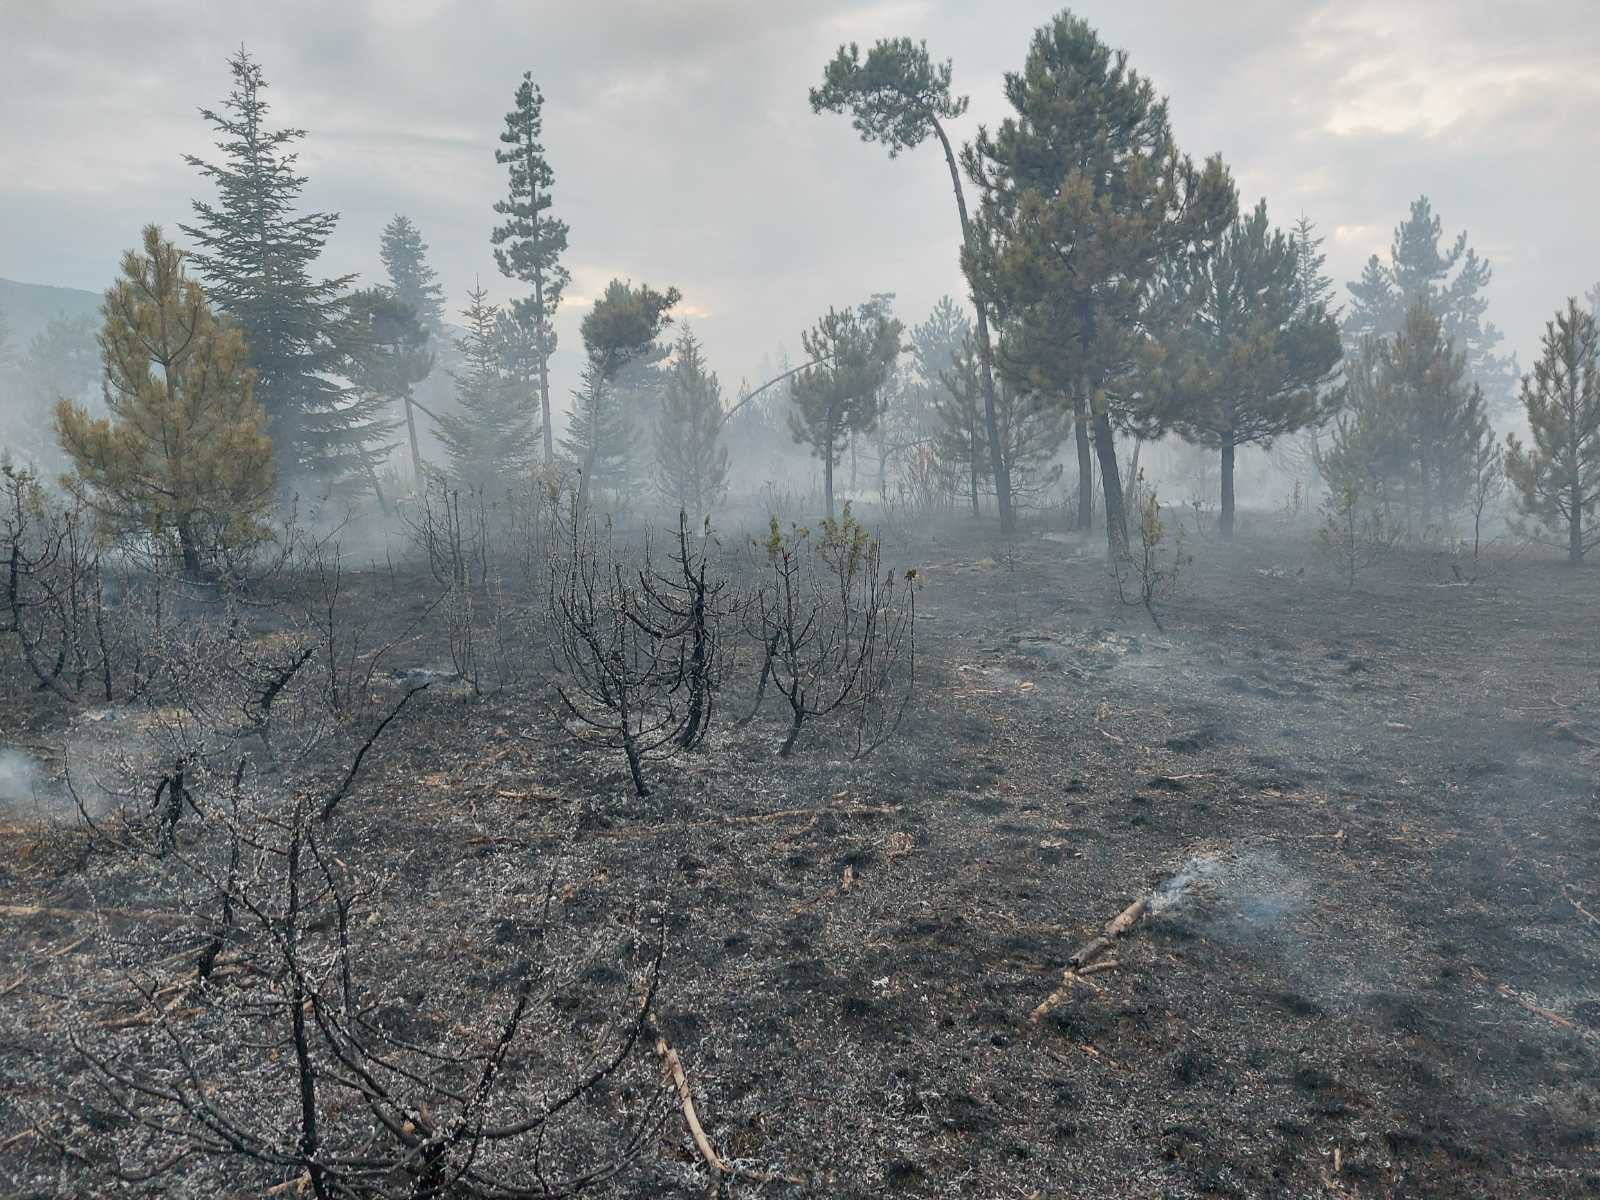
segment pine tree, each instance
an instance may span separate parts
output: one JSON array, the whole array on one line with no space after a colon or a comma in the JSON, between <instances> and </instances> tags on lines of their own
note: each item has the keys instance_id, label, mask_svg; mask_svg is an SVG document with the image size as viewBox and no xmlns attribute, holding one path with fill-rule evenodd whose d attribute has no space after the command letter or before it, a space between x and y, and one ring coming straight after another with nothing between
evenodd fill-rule
<instances>
[{"instance_id":1,"label":"pine tree","mask_svg":"<svg viewBox=\"0 0 1600 1200\"><path fill-rule=\"evenodd\" d=\"M579 507L585 507L593 485L631 483L638 441L651 422L642 412L658 392L654 368L668 353L656 342L663 330L672 324L671 310L682 298L676 287L660 292L644 284L636 286L614 278L580 325L588 362L583 391L577 395L577 417L564 447L580 468Z\"/></svg>"},{"instance_id":2,"label":"pine tree","mask_svg":"<svg viewBox=\"0 0 1600 1200\"><path fill-rule=\"evenodd\" d=\"M458 410L438 417L439 435L450 463L450 477L459 486L471 489L507 489L529 470L535 454L535 442L524 399L505 376L501 347L497 335L498 308L488 302L483 287L475 286L469 293L469 305L462 313L466 330L455 342L463 364L454 374Z\"/></svg>"},{"instance_id":3,"label":"pine tree","mask_svg":"<svg viewBox=\"0 0 1600 1200\"><path fill-rule=\"evenodd\" d=\"M256 395L267 415L280 481L286 485L304 477L324 491L353 478L370 480L389 447L381 442L388 429L370 406L352 400L338 380L347 350L339 341L344 307L343 293L353 276L316 280L312 271L337 221L337 213L294 212L306 178L295 171L297 155L288 148L306 135L304 129L268 129L267 85L259 65L242 49L228 61L235 86L219 111L201 109L201 115L216 130L222 160L214 165L190 154L184 158L217 188L217 204L195 200L196 224L179 226L200 248L192 257L215 304L242 329L256 374Z\"/></svg>"},{"instance_id":4,"label":"pine tree","mask_svg":"<svg viewBox=\"0 0 1600 1200\"><path fill-rule=\"evenodd\" d=\"M1221 451L1221 537L1232 539L1235 513L1235 458L1237 447L1270 442L1327 418L1331 386L1341 354L1338 326L1319 301L1303 305L1302 262L1297 243L1271 227L1264 199L1230 228L1208 258L1174 263L1164 284L1181 297L1184 318L1164 337L1165 362L1150 383L1166 407L1163 422L1186 439Z\"/></svg>"},{"instance_id":5,"label":"pine tree","mask_svg":"<svg viewBox=\"0 0 1600 1200\"><path fill-rule=\"evenodd\" d=\"M570 274L559 261L567 247L568 225L548 215L554 178L541 141L543 95L526 72L515 96L515 108L507 114L500 140L506 148L495 151L496 162L508 166L508 198L495 204L494 211L508 219L494 228L491 236L496 262L502 274L533 285L533 296L514 303L513 312L517 321L532 330L537 348L538 395L546 465L554 462L548 364L557 344L553 321Z\"/></svg>"},{"instance_id":6,"label":"pine tree","mask_svg":"<svg viewBox=\"0 0 1600 1200\"><path fill-rule=\"evenodd\" d=\"M1152 282L1167 263L1182 255L1201 253L1229 226L1237 213L1233 184L1218 158L1198 169L1176 149L1165 100L1082 20L1065 12L1036 32L1023 72L1007 74L1005 92L1014 112L991 134L983 129L963 154L966 169L983 193L975 233L963 253L963 266L976 291L993 302L1006 320L1013 346L1027 354L1000 365L1018 387L1044 396L1069 398L1090 426L1104 491L1108 549L1114 559L1126 557L1128 538L1115 428L1147 430L1149 414L1141 411L1139 373L1147 336L1165 315L1151 311Z\"/></svg>"},{"instance_id":7,"label":"pine tree","mask_svg":"<svg viewBox=\"0 0 1600 1200\"><path fill-rule=\"evenodd\" d=\"M728 452L721 440L723 413L722 395L717 375L706 368L699 340L685 327L673 347L673 360L667 372L655 432L656 485L665 498L696 521L706 516L726 497Z\"/></svg>"},{"instance_id":8,"label":"pine tree","mask_svg":"<svg viewBox=\"0 0 1600 1200\"><path fill-rule=\"evenodd\" d=\"M215 318L199 284L185 276L182 253L152 224L143 231L143 254L130 250L121 263L122 278L106 293L102 342L107 418L97 419L66 399L56 405L56 429L62 445L78 472L86 497L111 532L174 547L189 578L205 578L263 538L272 484L271 448L262 411L254 399L245 343L238 328Z\"/></svg>"},{"instance_id":9,"label":"pine tree","mask_svg":"<svg viewBox=\"0 0 1600 1200\"><path fill-rule=\"evenodd\" d=\"M852 436L872 431L877 418L877 392L899 352L902 325L880 315L867 319L852 308L830 311L800 337L807 358L817 364L800 370L791 381L790 431L795 443L806 445L823 464L827 517L835 516L833 473Z\"/></svg>"},{"instance_id":10,"label":"pine tree","mask_svg":"<svg viewBox=\"0 0 1600 1200\"><path fill-rule=\"evenodd\" d=\"M1412 305L1403 327L1391 339L1368 338L1345 362L1346 410L1335 423L1319 467L1336 493L1356 484L1381 499L1386 510L1401 505L1407 514L1418 513L1424 528L1459 508L1469 496L1483 445L1490 435L1482 391L1469 377L1466 358L1444 334L1441 321L1422 300Z\"/></svg>"},{"instance_id":11,"label":"pine tree","mask_svg":"<svg viewBox=\"0 0 1600 1200\"><path fill-rule=\"evenodd\" d=\"M444 332L444 296L435 271L427 261L428 247L416 225L405 215L397 214L382 230L380 241L380 259L387 273L389 289L395 298L414 312L418 321L433 337L442 339Z\"/></svg>"},{"instance_id":12,"label":"pine tree","mask_svg":"<svg viewBox=\"0 0 1600 1200\"><path fill-rule=\"evenodd\" d=\"M414 389L433 369L434 357L430 350L430 330L414 308L392 288L375 288L356 291L348 297L348 328L345 337L349 355L348 373L357 395L381 400L388 409L400 408L407 433L415 485L420 488L426 475L421 456L413 401Z\"/></svg>"},{"instance_id":13,"label":"pine tree","mask_svg":"<svg viewBox=\"0 0 1600 1200\"><path fill-rule=\"evenodd\" d=\"M926 141L930 134L939 140L955 195L964 249L972 243L973 233L955 153L942 123L963 116L969 104L966 96L953 96L951 62L933 63L925 43L901 38L879 40L862 60L858 45L841 46L825 68L823 86L809 90L813 112L851 113L853 125L864 142L883 142L891 158ZM999 440L987 300L969 273L974 292L985 428L992 445ZM1006 476L1006 455L991 457L1002 532L1010 533L1014 522L1010 480Z\"/></svg>"},{"instance_id":14,"label":"pine tree","mask_svg":"<svg viewBox=\"0 0 1600 1200\"><path fill-rule=\"evenodd\" d=\"M1392 336L1404 326L1414 305L1421 300L1440 318L1444 334L1465 356L1470 374L1497 403L1511 395L1516 373L1513 359L1494 353L1503 336L1493 324L1484 322L1488 302L1482 294L1492 278L1491 266L1468 245L1468 234L1463 230L1447 247L1443 246L1443 226L1426 195L1413 202L1407 219L1395 228L1387 264L1376 255L1369 258L1360 279L1347 285L1353 301L1342 326L1348 347L1367 336Z\"/></svg>"},{"instance_id":15,"label":"pine tree","mask_svg":"<svg viewBox=\"0 0 1600 1200\"><path fill-rule=\"evenodd\" d=\"M1600 324L1573 299L1548 323L1542 339L1542 354L1531 375L1523 378L1520 398L1531 430L1532 444L1525 446L1512 434L1507 440L1505 471L1514 488L1520 509L1553 532L1564 536L1570 563L1577 565L1600 538L1592 519L1600 499Z\"/></svg>"}]
</instances>

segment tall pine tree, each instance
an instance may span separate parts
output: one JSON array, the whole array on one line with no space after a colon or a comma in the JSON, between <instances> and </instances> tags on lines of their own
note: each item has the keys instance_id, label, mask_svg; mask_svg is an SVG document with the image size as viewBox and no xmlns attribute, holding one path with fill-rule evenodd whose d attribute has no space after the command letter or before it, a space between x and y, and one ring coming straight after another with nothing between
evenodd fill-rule
<instances>
[{"instance_id":1,"label":"tall pine tree","mask_svg":"<svg viewBox=\"0 0 1600 1200\"><path fill-rule=\"evenodd\" d=\"M1491 265L1469 245L1466 230L1445 245L1442 221L1434 212L1426 195L1413 202L1407 219L1395 228L1387 263L1375 254L1364 265L1361 277L1347 285L1352 302L1342 324L1347 346L1354 346L1363 336L1392 336L1403 328L1414 305L1421 300L1439 319L1444 335L1464 354L1470 375L1496 404L1510 400L1516 377L1515 360L1495 352L1504 335L1486 319L1487 300L1483 293L1492 279Z\"/></svg>"},{"instance_id":2,"label":"tall pine tree","mask_svg":"<svg viewBox=\"0 0 1600 1200\"><path fill-rule=\"evenodd\" d=\"M420 449L414 400L414 387L430 374L434 365L430 332L415 310L391 288L371 288L353 292L348 299L347 368L352 385L361 396L379 398L391 410L399 408L406 429L415 486L422 487L425 472Z\"/></svg>"},{"instance_id":3,"label":"tall pine tree","mask_svg":"<svg viewBox=\"0 0 1600 1200\"><path fill-rule=\"evenodd\" d=\"M1531 375L1522 380L1521 399L1533 440L1526 447L1513 435L1508 437L1505 470L1515 489L1519 507L1565 541L1569 562L1576 566L1600 539L1593 517L1600 502L1600 329L1593 314L1573 300L1548 324L1542 340L1542 354Z\"/></svg>"},{"instance_id":4,"label":"tall pine tree","mask_svg":"<svg viewBox=\"0 0 1600 1200\"><path fill-rule=\"evenodd\" d=\"M457 411L439 415L439 435L450 463L450 477L457 486L498 492L512 487L528 470L535 454L534 437L524 400L504 371L502 348L497 333L498 308L488 302L481 285L469 291L469 305L463 312L465 331L455 344L463 365L455 372Z\"/></svg>"},{"instance_id":5,"label":"tall pine tree","mask_svg":"<svg viewBox=\"0 0 1600 1200\"><path fill-rule=\"evenodd\" d=\"M346 288L354 276L317 280L313 269L338 219L335 213L294 211L306 178L296 172L297 155L289 148L306 135L304 129L270 129L265 81L260 66L242 49L228 61L235 86L219 110L201 109L201 114L217 133L221 160L213 164L190 154L184 159L216 187L217 202L193 201L196 223L180 227L199 249L192 257L215 304L242 329L256 376L256 396L266 413L280 482L289 487L306 481L324 494L350 479L370 480L389 447L382 441L391 428L378 407L352 396L339 380L347 349L341 342Z\"/></svg>"},{"instance_id":6,"label":"tall pine tree","mask_svg":"<svg viewBox=\"0 0 1600 1200\"><path fill-rule=\"evenodd\" d=\"M1150 414L1141 410L1140 366L1150 331L1166 316L1153 309L1156 279L1168 263L1183 256L1204 253L1233 221L1237 206L1232 181L1218 158L1197 169L1176 147L1165 100L1084 22L1067 11L1036 32L1023 71L1006 75L1005 92L1014 113L991 134L983 129L963 153L964 165L983 193L975 233L963 252L963 265L976 291L997 305L1013 344L1026 352L1000 364L1019 388L1070 401L1089 425L1102 483L1109 553L1115 560L1125 556L1128 540L1115 438L1117 428L1147 430Z\"/></svg>"},{"instance_id":7,"label":"tall pine tree","mask_svg":"<svg viewBox=\"0 0 1600 1200\"><path fill-rule=\"evenodd\" d=\"M1250 444L1269 445L1275 439L1326 419L1341 348L1337 324L1320 302L1302 304L1302 262L1297 242L1271 227L1263 199L1251 213L1235 222L1208 258L1180 260L1169 270L1167 284L1180 295L1182 317L1165 338L1165 362L1150 382L1165 404L1164 423L1186 439L1221 451L1220 535L1231 540L1234 531L1236 450Z\"/></svg>"},{"instance_id":8,"label":"tall pine tree","mask_svg":"<svg viewBox=\"0 0 1600 1200\"><path fill-rule=\"evenodd\" d=\"M543 95L526 72L516 92L514 109L507 113L500 140L504 147L495 152L496 161L508 167L508 197L494 205L494 211L507 219L495 227L491 236L497 266L503 275L532 285L532 295L513 303L513 316L533 334L545 463L549 466L554 457L549 389L549 360L557 345L553 322L570 275L559 259L567 247L568 225L548 214L554 177L542 143Z\"/></svg>"}]
</instances>

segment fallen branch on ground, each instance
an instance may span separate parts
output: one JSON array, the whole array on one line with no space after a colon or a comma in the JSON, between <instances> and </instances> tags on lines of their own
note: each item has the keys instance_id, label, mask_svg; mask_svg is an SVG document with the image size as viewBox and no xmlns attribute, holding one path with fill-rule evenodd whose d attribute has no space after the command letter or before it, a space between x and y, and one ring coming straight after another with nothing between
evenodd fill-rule
<instances>
[{"instance_id":1,"label":"fallen branch on ground","mask_svg":"<svg viewBox=\"0 0 1600 1200\"><path fill-rule=\"evenodd\" d=\"M679 1098L685 1122L698 1151L709 1168L722 1175L731 1173L709 1142L699 1120L687 1078L676 1051L669 1046L664 1037L657 1035L655 1046Z\"/></svg>"}]
</instances>

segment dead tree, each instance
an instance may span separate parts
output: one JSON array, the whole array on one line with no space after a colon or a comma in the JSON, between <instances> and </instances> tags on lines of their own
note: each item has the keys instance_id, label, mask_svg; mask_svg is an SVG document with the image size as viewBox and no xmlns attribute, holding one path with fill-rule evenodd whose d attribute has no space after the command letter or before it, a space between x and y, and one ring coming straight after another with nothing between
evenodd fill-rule
<instances>
[{"instance_id":1,"label":"dead tree","mask_svg":"<svg viewBox=\"0 0 1600 1200\"><path fill-rule=\"evenodd\" d=\"M623 751L637 796L651 795L641 767L644 759L682 743L694 720L703 727L714 675L710 662L711 640L703 608L697 623L694 598L704 605L706 588L696 574L679 596L651 571L626 572L614 554L609 534L602 541L586 514L573 502L566 525L562 558L552 574L552 641L560 676L555 691L568 712L582 725ZM683 571L693 574L703 563L703 555L690 556L685 540ZM702 654L697 677L692 648L698 631ZM674 621L676 611L685 611L685 619Z\"/></svg>"},{"instance_id":2,"label":"dead tree","mask_svg":"<svg viewBox=\"0 0 1600 1200\"><path fill-rule=\"evenodd\" d=\"M634 616L653 637L678 645L678 687L685 696L684 717L675 741L680 748L691 749L701 744L709 731L722 672L720 632L726 581L707 579L707 552L711 539L709 519L705 524L697 547L688 534L686 512L680 509L674 547L669 558L676 571L663 575L648 565L639 571L640 589L647 603Z\"/></svg>"},{"instance_id":3,"label":"dead tree","mask_svg":"<svg viewBox=\"0 0 1600 1200\"><path fill-rule=\"evenodd\" d=\"M789 726L778 754L791 756L806 720L852 710L856 717L854 754L859 757L876 750L898 725L914 688L915 572L907 572L897 587L895 572L882 568L880 543L853 518L847 504L841 518L824 520L820 538L797 526L785 534L774 516L767 539L757 545L765 554L766 578L751 601L747 623L763 652L757 706L769 682L789 705Z\"/></svg>"}]
</instances>

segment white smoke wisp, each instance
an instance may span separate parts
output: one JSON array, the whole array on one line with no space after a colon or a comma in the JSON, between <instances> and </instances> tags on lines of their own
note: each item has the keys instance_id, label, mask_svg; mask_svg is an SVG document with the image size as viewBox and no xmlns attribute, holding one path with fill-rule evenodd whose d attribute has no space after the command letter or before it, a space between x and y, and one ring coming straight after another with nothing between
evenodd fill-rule
<instances>
[{"instance_id":1,"label":"white smoke wisp","mask_svg":"<svg viewBox=\"0 0 1600 1200\"><path fill-rule=\"evenodd\" d=\"M1182 904L1189 892L1195 885L1214 879L1221 874L1224 865L1216 854L1199 854L1189 859L1178 872L1161 883L1150 896L1149 915L1156 917Z\"/></svg>"},{"instance_id":2,"label":"white smoke wisp","mask_svg":"<svg viewBox=\"0 0 1600 1200\"><path fill-rule=\"evenodd\" d=\"M53 807L54 788L45 776L39 761L31 755L12 749L0 749L0 818L30 815L42 808Z\"/></svg>"}]
</instances>

